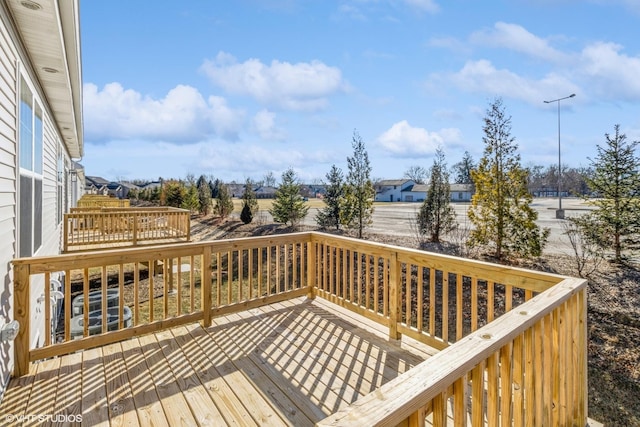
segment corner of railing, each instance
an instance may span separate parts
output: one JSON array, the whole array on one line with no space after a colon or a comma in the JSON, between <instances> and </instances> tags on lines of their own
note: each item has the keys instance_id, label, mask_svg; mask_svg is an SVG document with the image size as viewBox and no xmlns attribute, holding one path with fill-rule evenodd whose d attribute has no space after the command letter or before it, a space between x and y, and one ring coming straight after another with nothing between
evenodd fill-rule
<instances>
[{"instance_id":1,"label":"corner of railing","mask_svg":"<svg viewBox=\"0 0 640 427\"><path fill-rule=\"evenodd\" d=\"M15 365L14 366L14 376L20 377L28 373L30 360L29 355L30 315L29 311L30 303L30 265L25 263L14 264L14 319L19 322L20 327L14 342Z\"/></svg>"},{"instance_id":2,"label":"corner of railing","mask_svg":"<svg viewBox=\"0 0 640 427\"><path fill-rule=\"evenodd\" d=\"M317 242L315 242L313 233L309 233L308 237L307 246L308 250L307 263L307 287L308 289L307 298L312 299L316 298L317 276Z\"/></svg>"}]
</instances>

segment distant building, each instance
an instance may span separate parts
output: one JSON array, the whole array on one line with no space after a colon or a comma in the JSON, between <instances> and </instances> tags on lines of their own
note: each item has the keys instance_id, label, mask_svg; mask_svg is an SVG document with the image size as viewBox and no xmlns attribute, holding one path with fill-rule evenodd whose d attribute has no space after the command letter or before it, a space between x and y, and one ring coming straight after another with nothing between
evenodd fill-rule
<instances>
[{"instance_id":1,"label":"distant building","mask_svg":"<svg viewBox=\"0 0 640 427\"><path fill-rule=\"evenodd\" d=\"M473 195L475 191L475 187L474 184L450 184L450 200L453 202L470 202Z\"/></svg>"},{"instance_id":2,"label":"distant building","mask_svg":"<svg viewBox=\"0 0 640 427\"><path fill-rule=\"evenodd\" d=\"M415 181L408 179L397 179L395 180L381 180L374 184L374 187L376 192L375 201L394 202L403 201L402 192L410 189L416 184Z\"/></svg>"}]
</instances>

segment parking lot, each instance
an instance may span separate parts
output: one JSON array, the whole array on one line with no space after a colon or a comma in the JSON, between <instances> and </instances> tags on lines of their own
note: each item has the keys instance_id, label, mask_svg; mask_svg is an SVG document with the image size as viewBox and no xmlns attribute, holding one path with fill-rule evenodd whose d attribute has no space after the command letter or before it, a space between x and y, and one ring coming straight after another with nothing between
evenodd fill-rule
<instances>
[{"instance_id":1,"label":"parking lot","mask_svg":"<svg viewBox=\"0 0 640 427\"><path fill-rule=\"evenodd\" d=\"M421 205L420 203L376 203L374 207L373 224L367 228L368 232L379 234L392 234L398 236L405 236L409 238L415 238L415 216ZM538 224L542 227L550 228L550 234L545 253L569 254L571 250L568 240L563 234L562 224L564 221L555 218L558 202L558 198L535 198L532 205L538 212ZM585 213L588 208L581 199L570 198L561 200L566 217L575 216ZM470 203L453 203L458 223L463 226L471 227L467 214ZM316 225L315 218L318 209L313 203L303 224L312 226Z\"/></svg>"}]
</instances>

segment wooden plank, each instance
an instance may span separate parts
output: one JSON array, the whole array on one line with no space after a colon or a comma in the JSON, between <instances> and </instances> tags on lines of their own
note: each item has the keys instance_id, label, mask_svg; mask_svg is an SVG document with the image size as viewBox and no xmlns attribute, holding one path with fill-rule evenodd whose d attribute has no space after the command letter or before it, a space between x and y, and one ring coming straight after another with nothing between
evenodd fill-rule
<instances>
[{"instance_id":1,"label":"wooden plank","mask_svg":"<svg viewBox=\"0 0 640 427\"><path fill-rule=\"evenodd\" d=\"M60 415L71 422L78 421L76 424L71 423L71 425L80 425L82 410L82 353L75 353L61 358L55 401L55 408L52 414Z\"/></svg>"},{"instance_id":2,"label":"wooden plank","mask_svg":"<svg viewBox=\"0 0 640 427\"><path fill-rule=\"evenodd\" d=\"M500 349L499 356L500 393L500 401L499 408L501 425L511 425L513 418L512 406L513 392L513 373L512 369L513 355L513 343L509 342Z\"/></svg>"},{"instance_id":3,"label":"wooden plank","mask_svg":"<svg viewBox=\"0 0 640 427\"><path fill-rule=\"evenodd\" d=\"M400 298L401 286L400 282L401 278L401 266L396 256L393 256L390 262L389 295L389 338L396 340L400 338L400 334L398 331L398 325L401 321L400 316L400 305L401 303Z\"/></svg>"},{"instance_id":4,"label":"wooden plank","mask_svg":"<svg viewBox=\"0 0 640 427\"><path fill-rule=\"evenodd\" d=\"M141 426L169 426L164 410L155 387L151 380L151 376L144 359L144 355L137 338L121 342L123 353L123 358L127 367L127 372L136 410L136 411Z\"/></svg>"},{"instance_id":5,"label":"wooden plank","mask_svg":"<svg viewBox=\"0 0 640 427\"><path fill-rule=\"evenodd\" d=\"M484 363L483 361L471 370L472 394L471 405L472 403L471 426L485 426L485 401L484 397L485 393L484 382Z\"/></svg>"},{"instance_id":6,"label":"wooden plank","mask_svg":"<svg viewBox=\"0 0 640 427\"><path fill-rule=\"evenodd\" d=\"M259 351L257 355L265 360L262 362L273 367L274 375L301 391L311 403L318 406L326 415L341 407L346 405L350 402L341 397L345 394L355 394L355 389L339 383L333 384L333 388L326 385L331 383L331 374L330 367L318 360L319 352L311 355L309 351L299 350L292 345L281 345L271 346L268 342L264 342L258 346ZM257 325L252 326L263 328L257 333L260 337L269 336L266 330L271 328L265 323L272 320L266 317ZM229 331L236 334L242 334L236 328L241 327L239 322L234 322L236 326ZM276 334L286 340L285 333L280 332ZM247 347L248 352L254 347ZM309 355L307 357L301 356L301 354ZM316 395L321 391L321 396Z\"/></svg>"},{"instance_id":7,"label":"wooden plank","mask_svg":"<svg viewBox=\"0 0 640 427\"><path fill-rule=\"evenodd\" d=\"M176 383L176 379L171 369L169 362L164 356L161 347L165 343L159 343L155 335L149 334L139 338L139 340L150 375L165 413L167 423L172 426L181 425L195 425L196 421L185 399Z\"/></svg>"},{"instance_id":8,"label":"wooden plank","mask_svg":"<svg viewBox=\"0 0 640 427\"><path fill-rule=\"evenodd\" d=\"M335 304L323 298L313 301L311 309L316 309L321 310L329 314L332 319L339 319L347 323L355 324L364 329L369 333L386 341L387 345L397 346L401 349L405 349L417 356L420 360L424 360L438 352L436 349L417 340L411 339L408 336L398 341L388 341L388 331L385 329L386 325L375 319L370 319L361 315L355 311ZM292 301L285 304L294 303Z\"/></svg>"},{"instance_id":9,"label":"wooden plank","mask_svg":"<svg viewBox=\"0 0 640 427\"><path fill-rule=\"evenodd\" d=\"M186 354L190 355L190 361L199 379L225 419L226 425L251 426L258 426L229 384L225 381L224 376L216 367L228 363L225 356L216 344L212 341L210 336L198 325L189 325L178 328L174 328L172 332L176 341Z\"/></svg>"},{"instance_id":10,"label":"wooden plank","mask_svg":"<svg viewBox=\"0 0 640 427\"><path fill-rule=\"evenodd\" d=\"M309 409L304 405L295 405L305 398L303 394L294 395L294 388L288 386L276 370L266 369L267 363L259 358L254 351L249 351L240 356L238 347L235 340L241 335L247 340L251 340L256 334L246 334L245 328L238 334L225 327L225 319L216 319L222 323L217 324L220 335L216 333L214 337L227 337L216 341L227 355L234 354L232 362L248 379L254 386L256 391L273 410L277 413L281 420L269 418L275 426L278 422L295 426L312 425L313 422L303 409ZM315 416L313 420L323 419L324 413L320 416ZM227 319L232 322L236 316L232 315Z\"/></svg>"},{"instance_id":11,"label":"wooden plank","mask_svg":"<svg viewBox=\"0 0 640 427\"><path fill-rule=\"evenodd\" d=\"M499 425L499 413L500 409L499 402L499 381L498 358L498 353L494 353L486 359L486 363L487 367L486 371L487 393L487 424L490 426L495 426Z\"/></svg>"},{"instance_id":12,"label":"wooden plank","mask_svg":"<svg viewBox=\"0 0 640 427\"><path fill-rule=\"evenodd\" d=\"M29 308L31 303L30 298L30 266L27 264L17 264L14 259L14 281L13 286L14 296L14 319L19 322L20 326L19 330L14 342L14 353L15 359L14 374L19 377L29 373L30 349L30 315Z\"/></svg>"},{"instance_id":13,"label":"wooden plank","mask_svg":"<svg viewBox=\"0 0 640 427\"><path fill-rule=\"evenodd\" d=\"M283 421L277 413L262 397L257 394L254 386L251 382L238 367L234 364L233 359L237 357L245 357L240 354L227 354L219 345L218 340L225 336L220 334L220 329L212 326L204 331L208 345L214 348L214 352L224 359L226 363L218 364L216 368L220 374L224 378L228 385L240 399L244 408L250 415L255 423L261 426L272 425L270 426L282 425Z\"/></svg>"},{"instance_id":14,"label":"wooden plank","mask_svg":"<svg viewBox=\"0 0 640 427\"><path fill-rule=\"evenodd\" d=\"M55 399L58 387L58 374L60 367L60 359L50 359L38 363L37 369L31 390L37 395L31 397L25 409L25 415L52 415L55 407Z\"/></svg>"},{"instance_id":15,"label":"wooden plank","mask_svg":"<svg viewBox=\"0 0 640 427\"><path fill-rule=\"evenodd\" d=\"M203 325L208 327L211 323L212 295L211 282L212 284L212 254L209 248L205 247L202 254L201 279L201 308L203 315ZM195 288L192 286L191 293L195 292ZM218 269L220 269L220 265L218 263ZM218 288L218 292L220 292L220 288Z\"/></svg>"},{"instance_id":16,"label":"wooden plank","mask_svg":"<svg viewBox=\"0 0 640 427\"><path fill-rule=\"evenodd\" d=\"M129 379L120 343L115 343L102 347L105 373L105 380L106 394L109 404L109 418L112 425L118 425L135 426L140 425L138 421L138 417L135 411L135 407Z\"/></svg>"},{"instance_id":17,"label":"wooden plank","mask_svg":"<svg viewBox=\"0 0 640 427\"><path fill-rule=\"evenodd\" d=\"M442 271L442 305L441 309L442 323L442 335L441 337L444 342L449 342L448 326L449 316L449 272L445 270L446 271Z\"/></svg>"},{"instance_id":18,"label":"wooden plank","mask_svg":"<svg viewBox=\"0 0 640 427\"><path fill-rule=\"evenodd\" d=\"M291 347L295 349L285 353L293 360L301 359L299 363L317 371L318 367L312 364L321 362L325 369L337 377L323 376L318 379L330 386L341 377L346 382L341 391L358 395L362 395L374 390L379 386L394 378L399 374L422 362L423 359L407 353L397 345L389 344L380 341L367 331L333 316L329 320L324 318L323 313L316 313L312 304L305 307L289 307L283 302L282 307L285 312L296 314L296 318L286 328L276 323L274 327L278 342L292 340L291 344L283 344L287 351ZM268 317L260 322L270 324Z\"/></svg>"},{"instance_id":19,"label":"wooden plank","mask_svg":"<svg viewBox=\"0 0 640 427\"><path fill-rule=\"evenodd\" d=\"M127 339L133 337L176 326L196 322L202 320L202 312L196 312L179 317L175 317L121 330L115 331L111 331L106 334L90 336L80 339L45 347L34 349L30 351L30 358L32 361L39 360L73 352L84 349L92 348Z\"/></svg>"},{"instance_id":20,"label":"wooden plank","mask_svg":"<svg viewBox=\"0 0 640 427\"><path fill-rule=\"evenodd\" d=\"M169 330L156 333L157 338L162 344L161 349L175 377L175 382L183 394L193 414L198 425L208 425L213 426L225 424L224 418L203 386L193 368L188 361L191 355L184 352Z\"/></svg>"},{"instance_id":21,"label":"wooden plank","mask_svg":"<svg viewBox=\"0 0 640 427\"><path fill-rule=\"evenodd\" d=\"M514 427L524 427L524 359L523 353L524 349L524 336L522 335L516 337L513 343L513 414L513 423Z\"/></svg>"},{"instance_id":22,"label":"wooden plank","mask_svg":"<svg viewBox=\"0 0 640 427\"><path fill-rule=\"evenodd\" d=\"M32 363L29 367L29 373L19 377L12 378L5 392L2 400L0 403L0 414L23 415L28 404L38 365Z\"/></svg>"},{"instance_id":23,"label":"wooden plank","mask_svg":"<svg viewBox=\"0 0 640 427\"><path fill-rule=\"evenodd\" d=\"M468 407L468 386L467 377L465 374L454 383L453 412L454 427L467 427Z\"/></svg>"},{"instance_id":24,"label":"wooden plank","mask_svg":"<svg viewBox=\"0 0 640 427\"><path fill-rule=\"evenodd\" d=\"M109 421L108 402L106 394L105 381L105 373L102 356L102 350L98 348L83 351L82 374L82 419L84 425L99 426L109 427Z\"/></svg>"}]
</instances>

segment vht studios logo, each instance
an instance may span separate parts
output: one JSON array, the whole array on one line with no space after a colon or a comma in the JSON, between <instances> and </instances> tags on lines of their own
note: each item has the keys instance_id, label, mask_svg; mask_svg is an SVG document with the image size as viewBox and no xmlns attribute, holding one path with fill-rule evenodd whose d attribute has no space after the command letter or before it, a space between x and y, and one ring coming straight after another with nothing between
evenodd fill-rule
<instances>
[{"instance_id":1,"label":"vht studios logo","mask_svg":"<svg viewBox=\"0 0 640 427\"><path fill-rule=\"evenodd\" d=\"M42 423L46 422L55 423L82 423L82 415L64 414L21 414L23 415L5 414L5 421L8 423L41 422Z\"/></svg>"}]
</instances>

